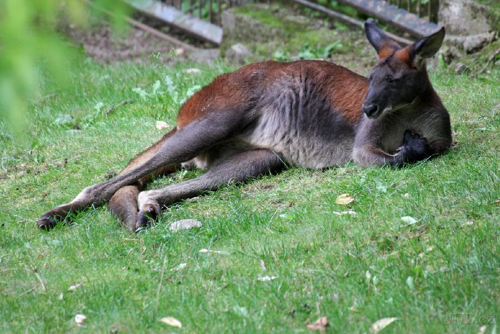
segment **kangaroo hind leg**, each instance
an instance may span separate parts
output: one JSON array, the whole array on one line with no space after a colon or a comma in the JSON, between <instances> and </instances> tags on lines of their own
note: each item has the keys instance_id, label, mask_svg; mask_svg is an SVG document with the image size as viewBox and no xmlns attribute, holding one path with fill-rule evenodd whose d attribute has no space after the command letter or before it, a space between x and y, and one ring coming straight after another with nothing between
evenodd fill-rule
<instances>
[{"instance_id":1,"label":"kangaroo hind leg","mask_svg":"<svg viewBox=\"0 0 500 334\"><path fill-rule=\"evenodd\" d=\"M137 216L137 195L151 179L152 176L158 176L171 170L178 166L169 166L169 168L160 168L151 174L146 176L139 180L135 184L121 188L114 194L109 203L109 207L111 211L122 223L124 227L129 225L132 219L134 227ZM85 191L85 189L80 195L71 202L55 208L43 214L41 218L37 221L37 226L43 229L49 229L55 226L57 222L64 220L67 216L85 207L79 200ZM176 128L168 133L159 141L144 151L139 154L129 162L125 168L118 175L122 175L131 170L139 166L155 155L167 139L176 133Z\"/></svg>"},{"instance_id":2,"label":"kangaroo hind leg","mask_svg":"<svg viewBox=\"0 0 500 334\"><path fill-rule=\"evenodd\" d=\"M162 168L170 168L192 159L211 147L228 139L241 126L242 114L218 111L198 120L193 121L180 130L176 130L174 134L162 143L156 152L150 158L136 166L132 166L121 174L107 181L86 188L71 202L57 207L44 213L36 224L43 229L49 229L55 226L58 221L62 221L70 214L92 206L96 207L107 203L117 191L126 186L136 185L140 181ZM131 198L133 194L127 194L127 198Z\"/></svg>"},{"instance_id":3,"label":"kangaroo hind leg","mask_svg":"<svg viewBox=\"0 0 500 334\"><path fill-rule=\"evenodd\" d=\"M139 214L136 227L137 232L150 224L152 219L155 219L159 213L161 207L174 203L187 198L193 197L205 190L214 190L231 182L242 182L246 180L250 177L255 177L270 172L278 171L284 167L284 163L281 156L267 149L258 149L238 153L221 159L213 163L206 173L197 178L168 186L164 188L155 190L143 191L139 194Z\"/></svg>"},{"instance_id":4,"label":"kangaroo hind leg","mask_svg":"<svg viewBox=\"0 0 500 334\"><path fill-rule=\"evenodd\" d=\"M158 177L174 171L180 168L180 164L174 164L174 165L163 167L146 176L139 180L136 184L122 187L112 196L108 204L108 208L117 218L121 222L122 227L127 228L132 232L134 232L137 219L138 209L137 198L139 193L154 177ZM132 159L124 169L119 173L121 175L137 167L146 162L154 156L168 138L175 134L176 130L175 129L168 133L159 141Z\"/></svg>"}]
</instances>

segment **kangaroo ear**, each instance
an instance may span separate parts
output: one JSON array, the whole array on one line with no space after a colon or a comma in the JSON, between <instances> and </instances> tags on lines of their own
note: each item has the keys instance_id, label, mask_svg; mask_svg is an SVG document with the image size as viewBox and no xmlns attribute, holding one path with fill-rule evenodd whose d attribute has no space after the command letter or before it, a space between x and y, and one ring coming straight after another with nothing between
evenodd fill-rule
<instances>
[{"instance_id":1,"label":"kangaroo ear","mask_svg":"<svg viewBox=\"0 0 500 334\"><path fill-rule=\"evenodd\" d=\"M422 62L423 59L431 57L435 55L441 46L443 42L445 35L445 29L443 26L439 31L429 36L423 38L414 43L409 49L411 58L417 63Z\"/></svg>"},{"instance_id":2,"label":"kangaroo ear","mask_svg":"<svg viewBox=\"0 0 500 334\"><path fill-rule=\"evenodd\" d=\"M386 35L382 29L378 25L375 21L371 20L367 20L364 24L364 29L367 37L372 46L374 47L378 54L380 59L382 59L393 53L402 47L392 39Z\"/></svg>"}]
</instances>

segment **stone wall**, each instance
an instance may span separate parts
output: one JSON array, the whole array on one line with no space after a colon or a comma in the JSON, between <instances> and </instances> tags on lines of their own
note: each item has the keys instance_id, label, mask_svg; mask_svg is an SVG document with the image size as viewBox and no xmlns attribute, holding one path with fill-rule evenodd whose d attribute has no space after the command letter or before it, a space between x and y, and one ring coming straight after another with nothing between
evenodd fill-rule
<instances>
[{"instance_id":1,"label":"stone wall","mask_svg":"<svg viewBox=\"0 0 500 334\"><path fill-rule=\"evenodd\" d=\"M440 0L439 17L439 23L447 28L447 39L449 43L458 47L468 53L471 53L479 50L486 45L496 39L500 30L500 11L490 7L482 5L473 0Z\"/></svg>"},{"instance_id":2,"label":"stone wall","mask_svg":"<svg viewBox=\"0 0 500 334\"><path fill-rule=\"evenodd\" d=\"M490 13L493 9L478 3L472 0L440 0L439 17L440 24L444 25L450 34L463 36L470 35L475 35L484 33L488 33L497 29L492 22L493 17Z\"/></svg>"}]
</instances>

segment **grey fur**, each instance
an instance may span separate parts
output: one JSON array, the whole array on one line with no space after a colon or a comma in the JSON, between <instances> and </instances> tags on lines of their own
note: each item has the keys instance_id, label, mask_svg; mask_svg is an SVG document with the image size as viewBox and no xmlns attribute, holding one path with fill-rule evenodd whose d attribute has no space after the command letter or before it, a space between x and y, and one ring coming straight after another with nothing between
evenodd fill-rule
<instances>
[{"instance_id":1,"label":"grey fur","mask_svg":"<svg viewBox=\"0 0 500 334\"><path fill-rule=\"evenodd\" d=\"M106 182L86 188L71 202L46 212L37 224L44 229L50 227L70 213L92 205L97 206L109 201L113 194L124 186L131 185L161 167L182 164L187 167L200 167L208 170L203 176L161 189L140 192L138 199L139 214L136 228L140 229L159 213L160 207L234 181L239 182L264 173L277 170L286 165L317 169L341 165L351 160L361 165L386 165L399 166L404 163L418 161L447 150L451 144L451 127L448 113L430 84L424 67L407 71L403 87L399 87L384 79L389 75L397 77L400 73L390 64L394 61L389 58L377 65L373 71L365 103L378 104L381 112L363 116L350 123L336 105L330 87L325 93L325 79L328 84L338 82L354 87L361 82L366 86L366 80L346 69L324 62L308 61L293 63L294 69L274 78L264 89L256 86L255 81L248 79L251 84L249 96L228 110L219 110L193 121L183 128L177 130L147 162ZM375 44L386 39L373 22L369 24L367 31L373 30L371 42ZM336 72L341 79L326 77L325 71L333 76ZM261 67L265 70L274 63L264 63ZM256 78L263 75L255 72Z\"/></svg>"}]
</instances>

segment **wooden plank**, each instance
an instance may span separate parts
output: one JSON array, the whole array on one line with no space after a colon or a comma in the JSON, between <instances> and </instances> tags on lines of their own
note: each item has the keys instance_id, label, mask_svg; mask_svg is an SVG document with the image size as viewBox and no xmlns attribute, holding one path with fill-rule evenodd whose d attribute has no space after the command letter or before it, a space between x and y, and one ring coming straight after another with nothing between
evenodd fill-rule
<instances>
[{"instance_id":1,"label":"wooden plank","mask_svg":"<svg viewBox=\"0 0 500 334\"><path fill-rule=\"evenodd\" d=\"M294 0L295 2L303 5L310 8L318 11L328 16L332 17L341 21L349 25L363 29L364 23L345 15L311 2L307 0ZM385 34L398 42L403 44L408 45L412 44L413 42L407 39L400 37L389 32L385 31Z\"/></svg>"},{"instance_id":2,"label":"wooden plank","mask_svg":"<svg viewBox=\"0 0 500 334\"><path fill-rule=\"evenodd\" d=\"M144 14L160 20L168 25L172 26L194 37L214 44L220 46L222 42L223 32L222 28L188 14L185 14L181 11L171 6L168 6L156 0L123 0L137 10Z\"/></svg>"},{"instance_id":3,"label":"wooden plank","mask_svg":"<svg viewBox=\"0 0 500 334\"><path fill-rule=\"evenodd\" d=\"M127 17L127 21L138 28L147 32L162 39L174 44L182 48L187 52L189 53L198 51L199 50L195 47L191 45L185 43L177 39L158 30L144 24L138 21L128 18Z\"/></svg>"},{"instance_id":4,"label":"wooden plank","mask_svg":"<svg viewBox=\"0 0 500 334\"><path fill-rule=\"evenodd\" d=\"M339 13L327 8L312 2L305 0L294 0L295 2L303 5L309 8L316 10L336 19L340 20L345 23L352 26L359 27L363 27L363 23L346 15Z\"/></svg>"},{"instance_id":5,"label":"wooden plank","mask_svg":"<svg viewBox=\"0 0 500 334\"><path fill-rule=\"evenodd\" d=\"M125 17L125 20L130 24L157 37L176 45L184 49L188 53L199 51L196 47L185 43L177 39L158 30L144 24L131 18ZM88 4L112 17L116 17L116 15L96 5L91 1L87 1Z\"/></svg>"},{"instance_id":6,"label":"wooden plank","mask_svg":"<svg viewBox=\"0 0 500 334\"><path fill-rule=\"evenodd\" d=\"M388 3L386 1L374 0L338 0L339 3L353 7L360 12L385 22L403 31L407 32L411 35L417 38L421 38L429 35L437 31L439 27L437 25L406 11Z\"/></svg>"}]
</instances>

